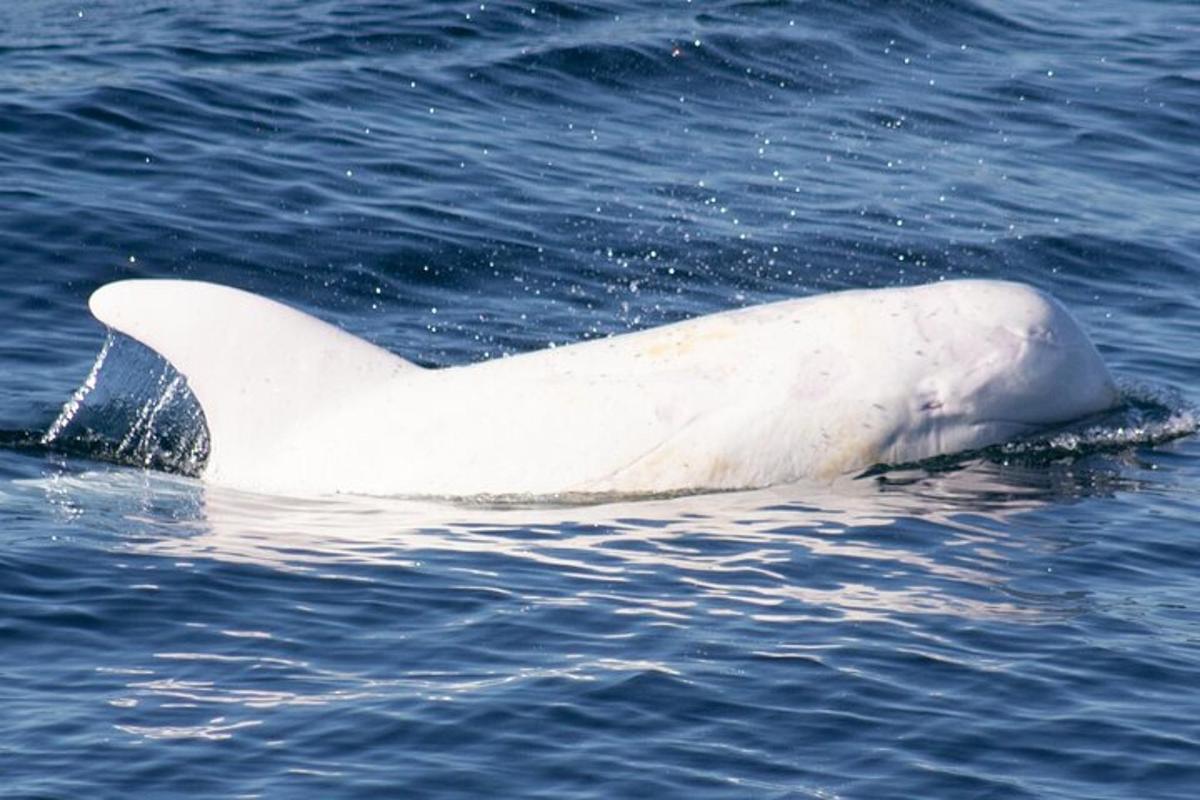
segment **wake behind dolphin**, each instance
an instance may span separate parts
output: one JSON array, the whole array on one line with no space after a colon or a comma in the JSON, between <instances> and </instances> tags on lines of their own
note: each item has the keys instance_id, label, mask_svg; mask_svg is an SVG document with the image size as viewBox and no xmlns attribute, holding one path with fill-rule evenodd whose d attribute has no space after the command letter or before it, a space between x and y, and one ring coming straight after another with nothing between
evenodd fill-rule
<instances>
[{"instance_id":1,"label":"wake behind dolphin","mask_svg":"<svg viewBox=\"0 0 1200 800\"><path fill-rule=\"evenodd\" d=\"M424 496L649 494L756 488L808 479L829 479L880 464L908 463L1002 443L1116 406L1120 395L1095 348L1072 316L1054 299L1024 284L979 280L951 281L915 287L848 291L718 313L654 329L465 366L427 370L284 304L229 287L193 281L137 280L109 284L92 295L90 309L99 320L162 354L184 376L206 415L210 451L202 476L211 483L257 492L292 495L345 493Z\"/></svg>"}]
</instances>

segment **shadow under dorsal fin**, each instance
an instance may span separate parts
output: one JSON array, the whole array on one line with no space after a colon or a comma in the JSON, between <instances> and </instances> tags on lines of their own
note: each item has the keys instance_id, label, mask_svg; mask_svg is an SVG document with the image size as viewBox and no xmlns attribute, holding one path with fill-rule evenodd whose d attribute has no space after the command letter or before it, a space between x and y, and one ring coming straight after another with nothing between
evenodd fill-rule
<instances>
[{"instance_id":1,"label":"shadow under dorsal fin","mask_svg":"<svg viewBox=\"0 0 1200 800\"><path fill-rule=\"evenodd\" d=\"M342 406L348 397L422 368L330 324L285 305L239 289L203 282L183 280L128 280L105 285L92 295L88 304L96 319L158 352L184 376L204 412L210 435L209 471L239 471L259 461L274 461L303 436L306 423Z\"/></svg>"}]
</instances>

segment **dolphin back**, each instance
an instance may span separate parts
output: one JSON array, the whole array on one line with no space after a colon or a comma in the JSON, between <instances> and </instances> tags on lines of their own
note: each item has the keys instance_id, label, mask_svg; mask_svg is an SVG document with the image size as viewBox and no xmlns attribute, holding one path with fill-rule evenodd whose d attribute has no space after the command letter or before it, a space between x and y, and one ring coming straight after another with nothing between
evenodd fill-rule
<instances>
[{"instance_id":1,"label":"dolphin back","mask_svg":"<svg viewBox=\"0 0 1200 800\"><path fill-rule=\"evenodd\" d=\"M440 496L515 495L627 495L760 487L804 479L827 480L879 464L907 463L996 444L1113 407L1120 396L1094 344L1065 308L1032 286L987 280L948 281L921 286L848 291L727 311L647 330L458 367L426 370L303 312L241 290L192 281L135 280L103 286L90 300L95 317L160 353L185 376L205 415L211 441L204 479L241 490L303 496L339 493Z\"/></svg>"},{"instance_id":2,"label":"dolphin back","mask_svg":"<svg viewBox=\"0 0 1200 800\"><path fill-rule=\"evenodd\" d=\"M312 458L304 446L307 422L353 392L387 384L425 370L389 352L303 312L249 292L210 283L181 280L128 280L105 285L92 295L88 304L95 317L111 328L148 346L169 361L185 378L203 410L210 437L210 454L205 476L225 483L246 484L237 473L269 463L296 463L293 458Z\"/></svg>"}]
</instances>

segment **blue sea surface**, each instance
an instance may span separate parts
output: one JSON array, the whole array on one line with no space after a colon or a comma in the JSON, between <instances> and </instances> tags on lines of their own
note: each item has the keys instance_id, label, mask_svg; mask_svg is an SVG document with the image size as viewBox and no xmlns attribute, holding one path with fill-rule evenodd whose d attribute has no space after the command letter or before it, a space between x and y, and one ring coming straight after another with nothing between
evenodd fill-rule
<instances>
[{"instance_id":1,"label":"blue sea surface","mask_svg":"<svg viewBox=\"0 0 1200 800\"><path fill-rule=\"evenodd\" d=\"M0 6L0 747L0 798L1120 798L1200 798L1200 437L1195 436L1200 363L1200 5L1188 0L855 0L796 2L207 2L10 0ZM134 276L220 281L287 302L426 366L455 365L632 330L723 309L835 290L975 277L1022 280L1057 295L1089 331L1126 392L1123 408L1100 424L837 484L591 505L444 503L362 498L294 500L212 489L197 479L206 444L177 375L126 339L110 339L86 308L99 285Z\"/></svg>"}]
</instances>

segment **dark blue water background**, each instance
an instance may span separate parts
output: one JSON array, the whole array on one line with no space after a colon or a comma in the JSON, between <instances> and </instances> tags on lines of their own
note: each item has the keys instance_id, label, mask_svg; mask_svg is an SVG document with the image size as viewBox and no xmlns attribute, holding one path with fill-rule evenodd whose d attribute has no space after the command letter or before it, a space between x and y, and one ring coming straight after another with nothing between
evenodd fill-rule
<instances>
[{"instance_id":1,"label":"dark blue water background","mask_svg":"<svg viewBox=\"0 0 1200 800\"><path fill-rule=\"evenodd\" d=\"M1200 792L1200 456L1191 406L1200 376L1200 5L1183 1L507 3L8 1L0 9L0 618L0 797L1195 798ZM457 364L784 297L965 276L1021 279L1053 292L1078 315L1129 392L1126 408L1098 428L834 487L804 487L596 507L433 506L380 500L296 501L239 495L136 466L165 461L144 414L171 376L118 340L80 414L48 448L39 442L92 366L106 335L85 310L91 290L134 275L219 280L289 302L424 364Z\"/></svg>"}]
</instances>

